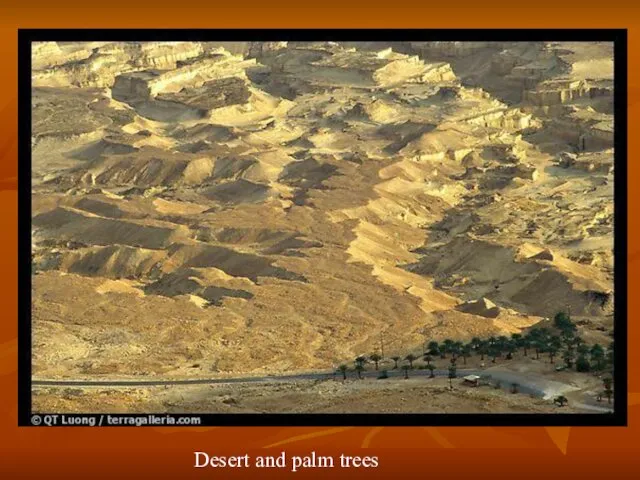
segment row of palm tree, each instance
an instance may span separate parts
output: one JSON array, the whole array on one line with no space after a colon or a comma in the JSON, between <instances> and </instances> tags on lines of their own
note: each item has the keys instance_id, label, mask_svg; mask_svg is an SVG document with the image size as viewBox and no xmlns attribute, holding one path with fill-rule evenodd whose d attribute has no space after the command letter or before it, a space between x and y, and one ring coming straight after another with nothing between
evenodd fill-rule
<instances>
[{"instance_id":1,"label":"row of palm tree","mask_svg":"<svg viewBox=\"0 0 640 480\"><path fill-rule=\"evenodd\" d=\"M523 356L535 355L535 359L540 359L542 355L547 355L549 363L554 364L560 354L566 368L573 368L584 373L591 370L602 371L613 366L613 342L606 348L599 344L588 345L577 333L577 327L563 311L554 316L554 329L543 327L532 328L525 334L515 333L510 336L492 336L485 338L474 337L466 343L449 339L438 342L434 340L427 342L423 349L422 359L425 364L421 367L431 370L431 378L436 367L433 363L435 358L445 359L449 358L451 366L455 367L459 358L465 366L469 357L477 354L482 362L488 357L494 364L500 359L510 360L521 351ZM408 379L408 371L414 369L414 362L420 360L420 356L410 353L403 357L395 355L388 358L393 361L393 369L402 369ZM361 379L366 363L373 362L376 371L384 359L382 355L376 352L368 356L357 356L354 370ZM345 379L349 368L342 364L338 369ZM400 365L402 359L405 363Z\"/></svg>"}]
</instances>

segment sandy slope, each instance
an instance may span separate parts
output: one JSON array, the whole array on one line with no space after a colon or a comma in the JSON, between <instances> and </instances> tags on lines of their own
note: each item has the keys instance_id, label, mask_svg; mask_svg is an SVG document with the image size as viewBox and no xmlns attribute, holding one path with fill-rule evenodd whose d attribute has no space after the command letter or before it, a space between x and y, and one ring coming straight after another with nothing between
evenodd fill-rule
<instances>
[{"instance_id":1,"label":"sandy slope","mask_svg":"<svg viewBox=\"0 0 640 480\"><path fill-rule=\"evenodd\" d=\"M604 47L541 45L473 45L471 50L423 44L399 45L401 53L327 44L250 46L251 59L202 44L159 45L107 44L92 50L51 45L36 49L33 140L34 372L45 377L112 374L206 375L327 368L379 349L382 337L387 355L417 349L424 341L515 333L569 306L575 316L590 322L583 335L602 335L596 327L609 328L612 305L612 169L610 64Z\"/></svg>"}]
</instances>

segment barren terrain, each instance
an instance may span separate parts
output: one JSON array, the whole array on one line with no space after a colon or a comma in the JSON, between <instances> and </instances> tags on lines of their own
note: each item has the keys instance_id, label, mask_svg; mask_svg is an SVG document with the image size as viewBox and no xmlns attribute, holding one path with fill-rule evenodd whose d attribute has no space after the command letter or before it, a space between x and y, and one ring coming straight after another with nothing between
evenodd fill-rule
<instances>
[{"instance_id":1,"label":"barren terrain","mask_svg":"<svg viewBox=\"0 0 640 480\"><path fill-rule=\"evenodd\" d=\"M235 42L91 43L36 43L33 49L32 223L33 273L33 374L35 379L217 378L332 370L360 355L419 353L425 342L518 334L563 310L570 311L582 337L591 343L611 342L613 302L613 60L611 43L436 42L362 43ZM425 384L418 379L358 383L294 382L287 386L208 386L119 390L63 396L57 389L38 388L33 400L44 410L98 410L287 411L305 406L306 411L545 411L555 408L547 402L487 388L458 398L437 380ZM408 401L383 403L388 388ZM435 396L429 407L418 402L425 395Z\"/></svg>"}]
</instances>

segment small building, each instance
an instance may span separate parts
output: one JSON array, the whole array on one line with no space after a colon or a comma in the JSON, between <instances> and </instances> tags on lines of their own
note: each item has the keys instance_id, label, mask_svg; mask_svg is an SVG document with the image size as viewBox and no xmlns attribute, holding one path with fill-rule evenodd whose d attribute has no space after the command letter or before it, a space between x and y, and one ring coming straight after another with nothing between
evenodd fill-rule
<instances>
[{"instance_id":1,"label":"small building","mask_svg":"<svg viewBox=\"0 0 640 480\"><path fill-rule=\"evenodd\" d=\"M470 375L463 377L463 384L466 385L475 387L479 386L480 376L476 375Z\"/></svg>"}]
</instances>

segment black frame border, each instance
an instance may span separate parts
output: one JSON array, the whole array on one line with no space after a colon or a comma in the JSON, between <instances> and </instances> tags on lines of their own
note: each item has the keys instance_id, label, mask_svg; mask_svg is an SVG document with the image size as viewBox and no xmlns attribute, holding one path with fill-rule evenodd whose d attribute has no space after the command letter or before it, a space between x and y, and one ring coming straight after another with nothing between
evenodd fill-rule
<instances>
[{"instance_id":1,"label":"black frame border","mask_svg":"<svg viewBox=\"0 0 640 480\"><path fill-rule=\"evenodd\" d=\"M31 314L32 300L31 267L31 110L31 74L32 70L31 43L38 41L343 41L384 41L388 42L415 41L606 41L614 43L614 323L615 340L614 381L616 390L613 413L493 414L456 413L448 414L353 414L192 414L168 415L175 417L201 417L200 426L582 426L626 426L628 421L627 370L627 137L628 130L627 95L628 58L626 29L210 29L18 29L18 322L18 426L32 426L32 369ZM101 415L85 414L77 417L96 417ZM146 415L117 415L121 417L138 417ZM157 413L158 417L167 417L166 413Z\"/></svg>"}]
</instances>

